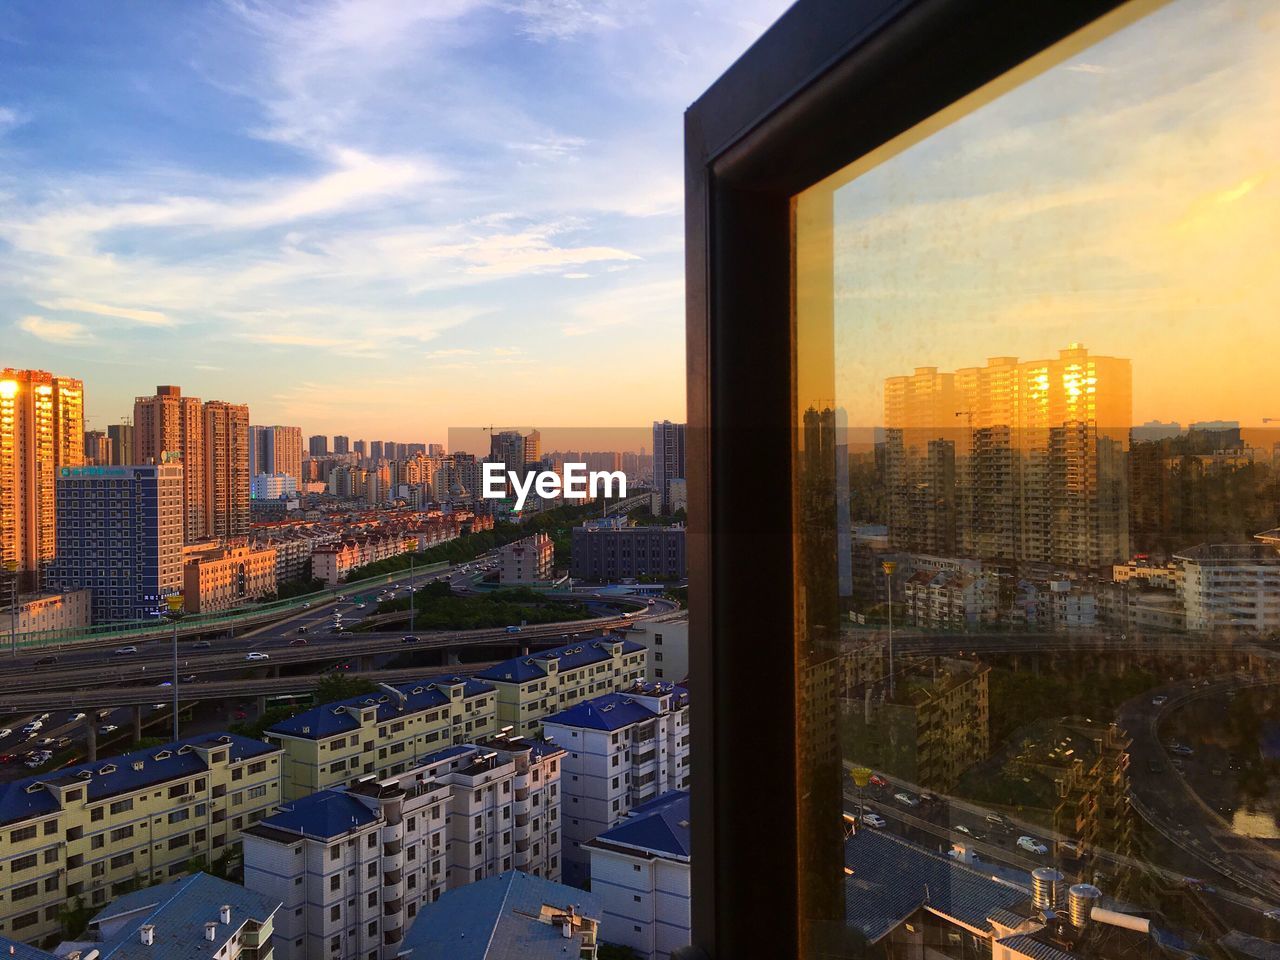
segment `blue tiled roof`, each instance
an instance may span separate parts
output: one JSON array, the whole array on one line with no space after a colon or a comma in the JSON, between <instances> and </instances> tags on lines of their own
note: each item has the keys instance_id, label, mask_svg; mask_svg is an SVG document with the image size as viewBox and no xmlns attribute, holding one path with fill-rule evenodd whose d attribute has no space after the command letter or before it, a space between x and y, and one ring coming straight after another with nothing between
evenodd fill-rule
<instances>
[{"instance_id":1,"label":"blue tiled roof","mask_svg":"<svg viewBox=\"0 0 1280 960\"><path fill-rule=\"evenodd\" d=\"M23 778L0 786L0 825L55 813L60 807L53 792L44 788L28 791L32 784L51 784L71 786L81 783L88 785L87 800L92 802L199 773L207 769L204 759L194 750L183 751L184 746L214 748L225 745L230 747L229 759L234 762L273 752L278 748L257 740L231 734L205 734L167 744ZM141 769L134 769L134 763L141 763ZM162 759L155 758L165 753L170 755Z\"/></svg>"},{"instance_id":2,"label":"blue tiled roof","mask_svg":"<svg viewBox=\"0 0 1280 960\"><path fill-rule=\"evenodd\" d=\"M264 921L280 906L279 900L203 873L146 888L119 897L94 917L90 924L91 931L97 926L111 930L112 920L133 914L112 936L96 946L103 960L129 960L162 956L167 960L203 960L210 955L204 933L206 922L218 922L217 943L227 939L248 919ZM141 943L137 930L144 924L155 925L155 942L151 947ZM231 906L231 924L220 924L220 907Z\"/></svg>"},{"instance_id":3,"label":"blue tiled roof","mask_svg":"<svg viewBox=\"0 0 1280 960\"><path fill-rule=\"evenodd\" d=\"M11 960L57 960L56 955L33 946L0 935L0 955Z\"/></svg>"},{"instance_id":4,"label":"blue tiled roof","mask_svg":"<svg viewBox=\"0 0 1280 960\"><path fill-rule=\"evenodd\" d=\"M333 790L321 790L280 806L275 814L261 821L259 826L295 834L300 834L323 839L344 835L351 830L374 821L377 815L363 803L346 793Z\"/></svg>"},{"instance_id":5,"label":"blue tiled roof","mask_svg":"<svg viewBox=\"0 0 1280 960\"><path fill-rule=\"evenodd\" d=\"M599 921L603 914L600 899L594 894L516 871L511 871L446 892L437 902L423 904L401 948L417 958L447 957L451 960L563 960L580 955L582 934L565 939L557 926L536 920L545 905L561 911L573 906L578 915Z\"/></svg>"},{"instance_id":6,"label":"blue tiled roof","mask_svg":"<svg viewBox=\"0 0 1280 960\"><path fill-rule=\"evenodd\" d=\"M494 688L490 685L468 677L454 676L426 678L394 686L405 695L404 709L401 708L399 699L383 691L358 696L318 706L275 724L266 732L313 739L322 739L359 729L359 722L343 707L358 707L376 705L378 722L383 722L410 714L428 711L447 705L450 701L448 694L439 688L463 684L463 697L468 698L492 692Z\"/></svg>"},{"instance_id":7,"label":"blue tiled roof","mask_svg":"<svg viewBox=\"0 0 1280 960\"><path fill-rule=\"evenodd\" d=\"M542 724L557 724L574 727L601 730L615 730L630 725L655 719L659 715L643 703L626 694L611 693L601 695L544 718Z\"/></svg>"},{"instance_id":8,"label":"blue tiled roof","mask_svg":"<svg viewBox=\"0 0 1280 960\"><path fill-rule=\"evenodd\" d=\"M630 816L614 827L598 836L598 840L608 843L639 848L662 855L684 858L691 857L690 798L688 791L678 790L667 792L634 808Z\"/></svg>"},{"instance_id":9,"label":"blue tiled roof","mask_svg":"<svg viewBox=\"0 0 1280 960\"><path fill-rule=\"evenodd\" d=\"M976 869L874 829L860 829L845 845L845 865L854 872L845 879L846 924L860 931L873 945L895 928L922 905L978 930L991 931L987 918L998 908L1010 908L1029 899L1029 889L1013 886Z\"/></svg>"},{"instance_id":10,"label":"blue tiled roof","mask_svg":"<svg viewBox=\"0 0 1280 960\"><path fill-rule=\"evenodd\" d=\"M557 648L511 659L495 665L477 674L478 678L491 681L526 682L547 676L545 663L552 659L558 659L558 670L562 672L612 659L610 648L613 643L621 642L623 655L647 649L641 643L616 636L600 635Z\"/></svg>"}]
</instances>

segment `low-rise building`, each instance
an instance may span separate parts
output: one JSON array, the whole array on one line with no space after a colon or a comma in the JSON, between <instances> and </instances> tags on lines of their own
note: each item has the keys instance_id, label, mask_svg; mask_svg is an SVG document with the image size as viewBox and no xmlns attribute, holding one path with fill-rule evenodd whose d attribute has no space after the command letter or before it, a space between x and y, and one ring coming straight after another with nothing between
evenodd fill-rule
<instances>
[{"instance_id":1,"label":"low-rise building","mask_svg":"<svg viewBox=\"0 0 1280 960\"><path fill-rule=\"evenodd\" d=\"M444 746L459 744L493 736L498 732L496 716L497 693L491 684L459 676L444 676L396 685L382 685L380 691L318 706L269 727L265 733L267 740L282 750L282 796L291 801L323 789L350 783L366 776L393 776L415 766Z\"/></svg>"},{"instance_id":2,"label":"low-rise building","mask_svg":"<svg viewBox=\"0 0 1280 960\"><path fill-rule=\"evenodd\" d=\"M88 627L92 622L92 591L87 588L18 596L15 610L9 604L0 608L0 628L13 629L18 636L42 633L48 631L70 631Z\"/></svg>"},{"instance_id":3,"label":"low-rise building","mask_svg":"<svg viewBox=\"0 0 1280 960\"><path fill-rule=\"evenodd\" d=\"M282 473L260 473L253 477L251 488L251 498L259 500L280 500L296 497L298 492L298 481L296 477Z\"/></svg>"},{"instance_id":4,"label":"low-rise building","mask_svg":"<svg viewBox=\"0 0 1280 960\"><path fill-rule=\"evenodd\" d=\"M255 599L274 594L277 587L275 550L269 547L262 548L250 546L242 539L225 546L217 543L198 543L184 547L184 586L183 591L184 607L187 613L208 613L231 609Z\"/></svg>"},{"instance_id":5,"label":"low-rise building","mask_svg":"<svg viewBox=\"0 0 1280 960\"><path fill-rule=\"evenodd\" d=\"M441 958L466 960L596 960L602 912L598 896L521 872L513 871L448 892L439 902L425 906L403 945L418 960Z\"/></svg>"},{"instance_id":6,"label":"low-rise building","mask_svg":"<svg viewBox=\"0 0 1280 960\"><path fill-rule=\"evenodd\" d=\"M998 587L995 578L958 570L920 570L907 577L903 585L903 594L908 622L919 626L966 627L994 621L997 615Z\"/></svg>"},{"instance_id":7,"label":"low-rise building","mask_svg":"<svg viewBox=\"0 0 1280 960\"><path fill-rule=\"evenodd\" d=\"M280 750L263 742L228 734L210 734L0 784L0 935L39 942L60 930L59 910L78 899L88 906L99 906L137 886L162 882L187 871L192 858L211 860L233 851L243 829L263 818L280 800Z\"/></svg>"},{"instance_id":8,"label":"low-rise building","mask_svg":"<svg viewBox=\"0 0 1280 960\"><path fill-rule=\"evenodd\" d=\"M499 583L507 585L535 584L549 581L553 578L554 546L549 535L543 531L532 536L515 541L500 548Z\"/></svg>"},{"instance_id":9,"label":"low-rise building","mask_svg":"<svg viewBox=\"0 0 1280 960\"><path fill-rule=\"evenodd\" d=\"M498 724L512 727L518 735L537 734L543 718L596 695L625 688L646 677L647 650L644 645L618 635L606 633L574 642L568 645L507 660L476 674L476 678L496 688Z\"/></svg>"},{"instance_id":10,"label":"low-rise building","mask_svg":"<svg viewBox=\"0 0 1280 960\"><path fill-rule=\"evenodd\" d=\"M569 751L564 760L564 875L566 882L582 886L589 877L589 855L582 845L623 820L632 810L663 793L688 788L690 776L688 691L673 684L647 684L639 681L622 692L604 694L549 716L543 722L543 734Z\"/></svg>"},{"instance_id":11,"label":"low-rise building","mask_svg":"<svg viewBox=\"0 0 1280 960\"><path fill-rule=\"evenodd\" d=\"M279 953L281 960L391 958L401 956L401 942L422 907L439 899L446 892L516 868L552 880L560 875L560 763L566 751L553 744L495 739L481 743L447 747L423 758L419 765L389 778L366 776L342 790L324 790L293 801L245 834L245 884L283 901Z\"/></svg>"},{"instance_id":12,"label":"low-rise building","mask_svg":"<svg viewBox=\"0 0 1280 960\"><path fill-rule=\"evenodd\" d=\"M354 569L417 549L416 538L405 533L392 533L363 535L346 539L316 548L312 555L312 576L331 587L340 582Z\"/></svg>"},{"instance_id":13,"label":"low-rise building","mask_svg":"<svg viewBox=\"0 0 1280 960\"><path fill-rule=\"evenodd\" d=\"M202 872L125 894L93 916L79 940L61 943L52 953L0 937L0 955L30 960L70 960L74 958L109 957L115 960L273 960L274 921L281 902Z\"/></svg>"},{"instance_id":14,"label":"low-rise building","mask_svg":"<svg viewBox=\"0 0 1280 960\"><path fill-rule=\"evenodd\" d=\"M1181 590L1187 629L1194 632L1203 632L1219 627L1230 627L1257 632L1280 631L1280 552L1264 541L1255 543L1203 544L1178 552L1174 558L1181 566L1183 572Z\"/></svg>"},{"instance_id":15,"label":"low-rise building","mask_svg":"<svg viewBox=\"0 0 1280 960\"><path fill-rule=\"evenodd\" d=\"M601 931L607 941L628 946L643 960L668 960L672 953L691 942L691 857L690 802L688 791L675 791L664 794L635 808L627 819L583 845L590 857L591 888L601 899L603 914Z\"/></svg>"},{"instance_id":16,"label":"low-rise building","mask_svg":"<svg viewBox=\"0 0 1280 960\"><path fill-rule=\"evenodd\" d=\"M681 580L686 574L685 529L683 525L659 526L631 526L616 524L589 523L572 530L571 574L574 578L595 581L613 581L646 577L661 580Z\"/></svg>"}]
</instances>

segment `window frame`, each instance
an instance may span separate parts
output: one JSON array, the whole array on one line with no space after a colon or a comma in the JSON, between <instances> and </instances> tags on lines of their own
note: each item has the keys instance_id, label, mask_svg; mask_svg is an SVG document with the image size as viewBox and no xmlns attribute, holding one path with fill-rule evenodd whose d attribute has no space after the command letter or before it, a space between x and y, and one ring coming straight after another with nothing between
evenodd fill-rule
<instances>
[{"instance_id":1,"label":"window frame","mask_svg":"<svg viewBox=\"0 0 1280 960\"><path fill-rule=\"evenodd\" d=\"M800 924L801 782L798 775L794 573L796 560L792 458L797 427L792 271L792 197L1120 5L1124 0L1082 0L1054 5L995 0L798 0L685 114L685 175L688 551L692 751L699 757L692 774L692 942L707 957L804 956L811 954Z\"/></svg>"}]
</instances>

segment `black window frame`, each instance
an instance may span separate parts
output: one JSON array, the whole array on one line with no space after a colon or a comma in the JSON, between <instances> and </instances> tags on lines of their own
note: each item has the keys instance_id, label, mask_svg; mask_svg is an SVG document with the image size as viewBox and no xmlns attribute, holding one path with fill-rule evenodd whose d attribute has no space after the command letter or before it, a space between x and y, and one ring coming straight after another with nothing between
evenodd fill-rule
<instances>
[{"instance_id":1,"label":"black window frame","mask_svg":"<svg viewBox=\"0 0 1280 960\"><path fill-rule=\"evenodd\" d=\"M800 956L811 952L802 940L797 863L801 850L796 740L797 724L792 453L796 426L792 270L792 197L1117 7L1123 0L1028 3L1023 0L800 0L685 112L685 146L688 555L690 626L691 729L696 757L692 779L692 951L716 958Z\"/></svg>"}]
</instances>

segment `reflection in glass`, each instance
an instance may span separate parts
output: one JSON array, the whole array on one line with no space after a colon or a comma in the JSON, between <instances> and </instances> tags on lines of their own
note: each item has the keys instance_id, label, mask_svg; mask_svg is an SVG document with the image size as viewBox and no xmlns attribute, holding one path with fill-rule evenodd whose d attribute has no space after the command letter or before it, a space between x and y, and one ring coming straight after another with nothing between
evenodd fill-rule
<instances>
[{"instance_id":1,"label":"reflection in glass","mask_svg":"<svg viewBox=\"0 0 1280 960\"><path fill-rule=\"evenodd\" d=\"M1280 222L1280 12L1260 0L1134 2L795 198L797 638L805 955L970 958L1266 956L1280 938L1280 436L1275 361L1280 354L1280 248L1273 242Z\"/></svg>"}]
</instances>

